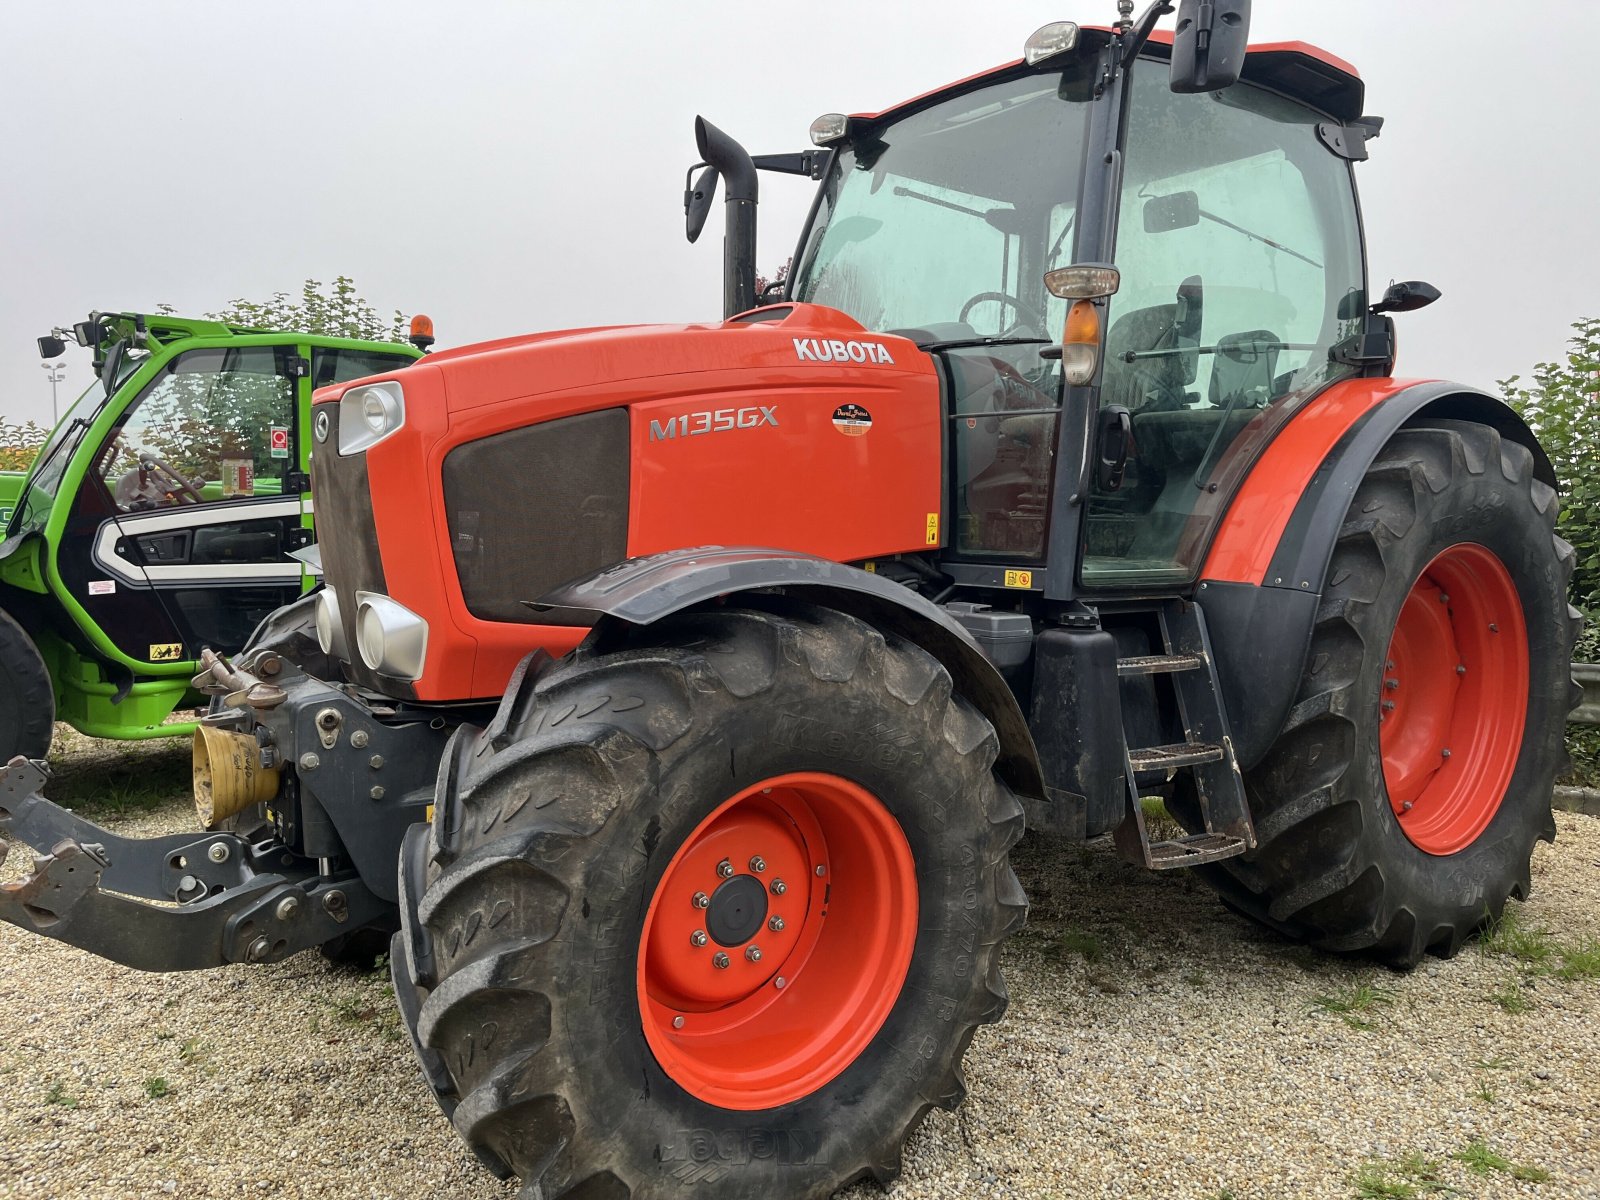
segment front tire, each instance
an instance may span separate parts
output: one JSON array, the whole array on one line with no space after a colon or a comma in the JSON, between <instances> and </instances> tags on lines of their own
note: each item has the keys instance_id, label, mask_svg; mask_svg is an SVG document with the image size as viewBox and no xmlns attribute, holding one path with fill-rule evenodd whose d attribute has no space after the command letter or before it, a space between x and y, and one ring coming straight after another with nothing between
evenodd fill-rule
<instances>
[{"instance_id":1,"label":"front tire","mask_svg":"<svg viewBox=\"0 0 1600 1200\"><path fill-rule=\"evenodd\" d=\"M1499 917L1509 897L1527 898L1533 845L1556 834L1550 807L1554 776L1563 766L1565 716L1578 698L1568 663L1581 618L1565 601L1573 550L1553 533L1558 506L1555 491L1534 478L1532 453L1483 425L1439 420L1400 431L1374 462L1353 498L1333 556L1296 702L1277 741L1245 779L1260 844L1249 857L1202 869L1231 905L1281 931L1334 951L1366 951L1395 967L1411 968L1429 951L1448 958L1476 930Z\"/></svg>"},{"instance_id":2,"label":"front tire","mask_svg":"<svg viewBox=\"0 0 1600 1200\"><path fill-rule=\"evenodd\" d=\"M27 631L7 613L0 611L0 764L18 755L33 759L46 759L49 755L54 729L54 692L48 669Z\"/></svg>"},{"instance_id":3,"label":"front tire","mask_svg":"<svg viewBox=\"0 0 1600 1200\"><path fill-rule=\"evenodd\" d=\"M488 731L460 730L443 769L425 890L417 907L437 969L414 983L423 997L415 1029L425 1057L443 1065L455 1127L484 1161L520 1174L528 1196L634 1198L822 1196L864 1175L887 1181L898 1172L902 1142L933 1104L954 1108L963 1095L959 1060L978 1025L998 1020L1006 1005L997 947L1024 919L1026 902L1006 856L1022 830L1022 808L993 772L998 739L938 662L917 647L835 611L776 602L777 611L721 610L683 614L650 629L647 644L586 646L509 695Z\"/></svg>"}]
</instances>

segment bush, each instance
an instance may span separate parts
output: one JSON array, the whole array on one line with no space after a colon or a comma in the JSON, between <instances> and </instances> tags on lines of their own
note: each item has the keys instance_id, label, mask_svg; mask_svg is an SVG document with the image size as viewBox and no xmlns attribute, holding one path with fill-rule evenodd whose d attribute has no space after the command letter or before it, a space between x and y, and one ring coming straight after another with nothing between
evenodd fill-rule
<instances>
[{"instance_id":1,"label":"bush","mask_svg":"<svg viewBox=\"0 0 1600 1200\"><path fill-rule=\"evenodd\" d=\"M21 424L14 424L0 416L0 471L23 471L27 469L48 437L49 430L41 427L31 420Z\"/></svg>"},{"instance_id":2,"label":"bush","mask_svg":"<svg viewBox=\"0 0 1600 1200\"><path fill-rule=\"evenodd\" d=\"M1563 504L1558 531L1576 550L1576 567L1571 586L1571 598L1591 622L1600 611L1600 468L1594 450L1594 430L1600 414L1600 317L1576 321L1565 362L1538 363L1528 386L1517 375L1499 384L1508 402L1526 419L1548 454L1561 484Z\"/></svg>"}]
</instances>

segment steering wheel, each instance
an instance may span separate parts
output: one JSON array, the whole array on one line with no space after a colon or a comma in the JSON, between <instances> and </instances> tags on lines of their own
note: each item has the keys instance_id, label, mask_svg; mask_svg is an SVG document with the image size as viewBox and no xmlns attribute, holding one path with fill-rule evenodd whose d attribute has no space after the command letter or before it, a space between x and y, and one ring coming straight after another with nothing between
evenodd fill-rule
<instances>
[{"instance_id":1,"label":"steering wheel","mask_svg":"<svg viewBox=\"0 0 1600 1200\"><path fill-rule=\"evenodd\" d=\"M163 460L152 455L141 455L139 461L141 466L153 476L163 477L166 483L172 485L162 488L167 492L179 503L198 504L204 503L204 499L196 489Z\"/></svg>"},{"instance_id":2,"label":"steering wheel","mask_svg":"<svg viewBox=\"0 0 1600 1200\"><path fill-rule=\"evenodd\" d=\"M996 291L982 291L969 298L963 305L958 316L958 321L965 322L972 309L984 302L997 302L1004 306L1011 306L1023 320L1012 324L1006 330L1014 330L1026 324L1030 325L1035 332L1044 333L1048 323L1043 313L1007 293Z\"/></svg>"}]
</instances>

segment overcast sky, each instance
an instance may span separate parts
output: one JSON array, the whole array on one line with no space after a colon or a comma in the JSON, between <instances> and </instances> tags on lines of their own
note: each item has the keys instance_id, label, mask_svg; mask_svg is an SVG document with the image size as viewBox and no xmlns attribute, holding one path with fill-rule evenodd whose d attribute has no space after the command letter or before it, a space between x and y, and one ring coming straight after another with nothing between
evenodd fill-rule
<instances>
[{"instance_id":1,"label":"overcast sky","mask_svg":"<svg viewBox=\"0 0 1600 1200\"><path fill-rule=\"evenodd\" d=\"M695 247L682 238L681 192L698 111L758 153L806 149L808 122L822 111L871 111L1018 56L1026 35L1049 19L1104 24L1116 18L1113 1L853 3L543 2L229 3L8 0L0 58L0 142L8 159L0 202L0 416L49 420L50 390L32 339L93 309L147 310L164 301L191 315L346 273L379 309L431 313L442 345L584 324L711 319L720 315L720 212ZM1401 316L1401 374L1443 376L1482 386L1561 354L1571 321L1600 313L1600 238L1597 233L1600 5L1587 0L1538 3L1255 0L1252 41L1309 40L1356 64L1367 84L1367 110L1388 120L1359 176L1375 291L1392 278L1428 279L1445 293L1431 309ZM791 253L813 184L763 175L760 263L770 269ZM62 404L88 384L87 352L71 350Z\"/></svg>"}]
</instances>

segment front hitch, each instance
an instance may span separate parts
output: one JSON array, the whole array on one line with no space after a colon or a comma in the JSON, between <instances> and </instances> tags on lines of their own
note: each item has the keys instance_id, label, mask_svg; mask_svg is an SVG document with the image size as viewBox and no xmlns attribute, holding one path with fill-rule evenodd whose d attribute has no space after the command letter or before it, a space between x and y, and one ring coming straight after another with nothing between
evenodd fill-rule
<instances>
[{"instance_id":1,"label":"front hitch","mask_svg":"<svg viewBox=\"0 0 1600 1200\"><path fill-rule=\"evenodd\" d=\"M16 757L0 773L0 864L6 859L8 836L46 853L35 858L33 874L16 883L0 883L0 920L137 969L152 971L193 970L240 962L273 962L385 917L393 907L373 896L357 877L322 877L312 864L273 841L252 844L229 832L126 840L53 804L38 793L49 777L43 764Z\"/></svg>"}]
</instances>

